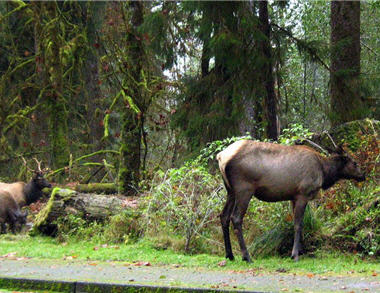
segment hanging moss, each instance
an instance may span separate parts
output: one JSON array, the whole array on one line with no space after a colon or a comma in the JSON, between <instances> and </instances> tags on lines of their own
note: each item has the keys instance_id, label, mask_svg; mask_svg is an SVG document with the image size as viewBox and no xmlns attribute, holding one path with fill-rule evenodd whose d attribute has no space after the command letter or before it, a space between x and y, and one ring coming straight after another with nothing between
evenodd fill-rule
<instances>
[{"instance_id":1,"label":"hanging moss","mask_svg":"<svg viewBox=\"0 0 380 293\"><path fill-rule=\"evenodd\" d=\"M52 192L50 198L47 204L38 214L35 219L34 226L33 224L33 229L30 231L31 235L35 235L39 233L41 228L42 227L47 224L46 220L52 209L53 205L55 202L55 198L57 193L59 193L61 197L65 200L70 199L71 196L75 191L68 189L63 189L56 187L52 190Z\"/></svg>"}]
</instances>

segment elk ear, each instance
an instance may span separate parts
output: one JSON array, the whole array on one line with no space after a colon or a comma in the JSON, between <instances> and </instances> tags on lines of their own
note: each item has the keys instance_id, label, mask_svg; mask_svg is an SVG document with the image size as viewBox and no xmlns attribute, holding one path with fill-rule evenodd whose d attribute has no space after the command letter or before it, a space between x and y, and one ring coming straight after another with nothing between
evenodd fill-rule
<instances>
[{"instance_id":1,"label":"elk ear","mask_svg":"<svg viewBox=\"0 0 380 293\"><path fill-rule=\"evenodd\" d=\"M335 150L330 147L326 146L325 149L327 150L328 154L332 154L335 153Z\"/></svg>"},{"instance_id":2,"label":"elk ear","mask_svg":"<svg viewBox=\"0 0 380 293\"><path fill-rule=\"evenodd\" d=\"M340 146L337 146L334 152L340 155L341 155L345 154L345 152L342 146L343 145L338 145Z\"/></svg>"}]
</instances>

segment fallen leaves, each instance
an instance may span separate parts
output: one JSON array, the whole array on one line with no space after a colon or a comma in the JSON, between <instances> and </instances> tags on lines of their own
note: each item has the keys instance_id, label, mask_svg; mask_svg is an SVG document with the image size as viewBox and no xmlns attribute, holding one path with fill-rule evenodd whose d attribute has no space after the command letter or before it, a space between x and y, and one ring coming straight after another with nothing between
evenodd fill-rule
<instances>
[{"instance_id":1,"label":"fallen leaves","mask_svg":"<svg viewBox=\"0 0 380 293\"><path fill-rule=\"evenodd\" d=\"M120 246L116 245L101 244L103 245L99 246L94 246L93 249L95 251L99 250L101 248L107 248L116 249L120 249Z\"/></svg>"},{"instance_id":2,"label":"fallen leaves","mask_svg":"<svg viewBox=\"0 0 380 293\"><path fill-rule=\"evenodd\" d=\"M123 200L121 205L123 206L121 207L136 208L138 207L138 201L135 199L128 199L128 198Z\"/></svg>"},{"instance_id":3,"label":"fallen leaves","mask_svg":"<svg viewBox=\"0 0 380 293\"><path fill-rule=\"evenodd\" d=\"M64 255L63 260L72 260L78 258L78 256L77 255L74 255L70 256L65 256Z\"/></svg>"},{"instance_id":4,"label":"fallen leaves","mask_svg":"<svg viewBox=\"0 0 380 293\"><path fill-rule=\"evenodd\" d=\"M308 273L306 276L309 278L313 278L315 275L312 273Z\"/></svg>"},{"instance_id":5,"label":"fallen leaves","mask_svg":"<svg viewBox=\"0 0 380 293\"><path fill-rule=\"evenodd\" d=\"M4 255L0 256L0 258L5 258L11 260L21 261L31 259L28 257L17 257L17 252L10 252Z\"/></svg>"},{"instance_id":6,"label":"fallen leaves","mask_svg":"<svg viewBox=\"0 0 380 293\"><path fill-rule=\"evenodd\" d=\"M149 262L139 261L132 264L135 266L151 266L151 263Z\"/></svg>"},{"instance_id":7,"label":"fallen leaves","mask_svg":"<svg viewBox=\"0 0 380 293\"><path fill-rule=\"evenodd\" d=\"M279 268L275 270L277 271L275 272L285 273L289 271L289 269L283 268Z\"/></svg>"},{"instance_id":8,"label":"fallen leaves","mask_svg":"<svg viewBox=\"0 0 380 293\"><path fill-rule=\"evenodd\" d=\"M16 256L17 252L12 252L8 253L2 256L3 257L5 258L14 257Z\"/></svg>"},{"instance_id":9,"label":"fallen leaves","mask_svg":"<svg viewBox=\"0 0 380 293\"><path fill-rule=\"evenodd\" d=\"M218 264L219 267L223 267L226 266L226 262L227 264L226 260L222 260L224 261L220 261Z\"/></svg>"}]
</instances>

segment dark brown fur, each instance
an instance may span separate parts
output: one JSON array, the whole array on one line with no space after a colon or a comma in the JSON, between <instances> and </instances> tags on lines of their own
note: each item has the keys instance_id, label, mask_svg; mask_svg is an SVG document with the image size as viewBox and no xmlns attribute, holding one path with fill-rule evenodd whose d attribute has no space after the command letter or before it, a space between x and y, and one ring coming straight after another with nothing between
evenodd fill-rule
<instances>
[{"instance_id":1,"label":"dark brown fur","mask_svg":"<svg viewBox=\"0 0 380 293\"><path fill-rule=\"evenodd\" d=\"M8 224L12 232L15 233L17 225L21 225L26 223L26 219L27 213L21 211L19 206L15 200L11 195L11 194L5 191L0 191L0 221L2 233L6 233L6 224Z\"/></svg>"},{"instance_id":2,"label":"dark brown fur","mask_svg":"<svg viewBox=\"0 0 380 293\"><path fill-rule=\"evenodd\" d=\"M37 171L32 178L28 183L23 182L7 183L0 183L0 191L5 191L10 193L17 203L21 208L34 202L38 200L42 195L42 189L46 187L51 187L51 185L44 177L42 172Z\"/></svg>"},{"instance_id":3,"label":"dark brown fur","mask_svg":"<svg viewBox=\"0 0 380 293\"><path fill-rule=\"evenodd\" d=\"M308 201L314 199L321 188L327 189L340 179L354 179L361 181L365 179L364 175L354 161L341 148L337 149L336 153L327 158L322 156L314 150L306 146L289 146L245 140L236 142L217 155L220 168L228 194L226 203L221 215L221 219L226 251L226 258L234 259L229 236L229 224L231 219L240 245L244 260L250 261L249 253L246 248L242 233L242 222L250 200L253 195L261 200L269 202L285 201L290 200L293 206L295 229L295 236L292 257L298 260L301 247L300 241L302 233L302 225L304 213Z\"/></svg>"}]
</instances>

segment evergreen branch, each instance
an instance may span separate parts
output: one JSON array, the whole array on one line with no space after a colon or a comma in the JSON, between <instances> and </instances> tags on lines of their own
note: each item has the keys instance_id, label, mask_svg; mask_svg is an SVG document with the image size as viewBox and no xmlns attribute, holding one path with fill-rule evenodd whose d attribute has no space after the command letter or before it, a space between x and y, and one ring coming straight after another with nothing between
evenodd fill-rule
<instances>
[{"instance_id":1,"label":"evergreen branch","mask_svg":"<svg viewBox=\"0 0 380 293\"><path fill-rule=\"evenodd\" d=\"M280 26L275 23L271 23L270 25L275 27L279 29L281 31L285 33L288 37L295 42L297 46L304 49L313 59L318 61L324 68L330 72L331 72L331 70L327 64L319 57L315 49L307 44L306 42L294 36L291 32L284 28Z\"/></svg>"},{"instance_id":2,"label":"evergreen branch","mask_svg":"<svg viewBox=\"0 0 380 293\"><path fill-rule=\"evenodd\" d=\"M376 52L362 41L360 41L361 46L362 45L372 53L376 56L378 57L380 55Z\"/></svg>"}]
</instances>

